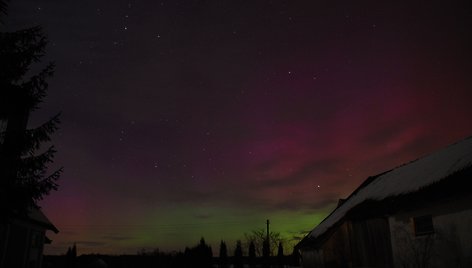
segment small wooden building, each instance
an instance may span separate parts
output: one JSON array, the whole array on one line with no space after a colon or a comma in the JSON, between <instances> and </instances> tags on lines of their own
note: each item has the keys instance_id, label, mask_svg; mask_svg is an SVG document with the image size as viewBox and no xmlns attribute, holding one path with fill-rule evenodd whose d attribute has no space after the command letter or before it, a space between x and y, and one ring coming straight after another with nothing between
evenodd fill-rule
<instances>
[{"instance_id":1,"label":"small wooden building","mask_svg":"<svg viewBox=\"0 0 472 268\"><path fill-rule=\"evenodd\" d=\"M472 267L472 192L469 187L472 176L472 136L435 153L375 176L370 177L355 190L349 197L338 204L337 208L306 236L296 247L301 253L303 267L459 267Z\"/></svg>"},{"instance_id":2,"label":"small wooden building","mask_svg":"<svg viewBox=\"0 0 472 268\"><path fill-rule=\"evenodd\" d=\"M31 209L27 216L19 216L4 218L0 224L0 267L34 268L38 268L42 267L42 261L44 244L52 242L45 235L47 230L51 230L57 234L58 230L39 209Z\"/></svg>"}]
</instances>

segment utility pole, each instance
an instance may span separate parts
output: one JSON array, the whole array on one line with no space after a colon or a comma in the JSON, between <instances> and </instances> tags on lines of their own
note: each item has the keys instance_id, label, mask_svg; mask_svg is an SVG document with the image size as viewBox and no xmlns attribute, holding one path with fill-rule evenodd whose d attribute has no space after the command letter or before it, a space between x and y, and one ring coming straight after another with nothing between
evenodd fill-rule
<instances>
[{"instance_id":1,"label":"utility pole","mask_svg":"<svg viewBox=\"0 0 472 268\"><path fill-rule=\"evenodd\" d=\"M263 267L265 268L269 268L270 266L270 257L271 253L270 246L270 240L269 219L267 219L266 224L267 228L266 239L264 240L263 247Z\"/></svg>"},{"instance_id":2,"label":"utility pole","mask_svg":"<svg viewBox=\"0 0 472 268\"><path fill-rule=\"evenodd\" d=\"M270 235L269 230L269 219L267 219L266 223L267 227L267 231L266 236L267 234L266 240L267 238L267 242L270 246L270 237L269 233Z\"/></svg>"}]
</instances>

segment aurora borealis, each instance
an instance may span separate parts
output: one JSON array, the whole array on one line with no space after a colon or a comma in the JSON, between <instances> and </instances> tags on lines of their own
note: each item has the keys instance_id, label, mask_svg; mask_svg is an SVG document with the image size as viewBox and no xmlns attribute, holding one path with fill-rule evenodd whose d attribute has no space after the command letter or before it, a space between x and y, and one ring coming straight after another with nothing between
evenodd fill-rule
<instances>
[{"instance_id":1,"label":"aurora borealis","mask_svg":"<svg viewBox=\"0 0 472 268\"><path fill-rule=\"evenodd\" d=\"M143 1L83 0L79 1L18 0L10 2L4 27L11 30L41 24L50 41L45 59L56 61L56 73L50 81L49 94L41 109L33 115L32 125L62 110L61 130L52 138L58 152L53 166L64 166L65 171L59 182L60 188L41 203L43 210L61 232L47 235L54 241L44 249L46 254L63 254L75 241L79 253L134 253L141 249L179 250L197 243L202 235L215 250L223 238L232 249L235 240L254 229L264 228L266 219L270 219L272 230L279 232L292 244L324 218L335 206L339 198L346 197L366 178L415 159L472 134L472 75L471 9L466 1L432 1L421 3L406 1L234 1L201 0Z\"/></svg>"}]
</instances>

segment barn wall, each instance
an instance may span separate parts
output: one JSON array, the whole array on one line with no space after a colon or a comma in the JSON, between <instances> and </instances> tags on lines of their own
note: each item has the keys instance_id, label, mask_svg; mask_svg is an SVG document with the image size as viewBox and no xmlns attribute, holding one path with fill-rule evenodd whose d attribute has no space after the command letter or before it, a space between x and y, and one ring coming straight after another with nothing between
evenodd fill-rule
<instances>
[{"instance_id":1,"label":"barn wall","mask_svg":"<svg viewBox=\"0 0 472 268\"><path fill-rule=\"evenodd\" d=\"M307 248L302 250L302 267L306 268L310 267L321 267L325 268L338 267L349 267L350 252L348 230L347 223L343 223L343 224L337 227L331 235L319 248L315 249L309 249Z\"/></svg>"},{"instance_id":2,"label":"barn wall","mask_svg":"<svg viewBox=\"0 0 472 268\"><path fill-rule=\"evenodd\" d=\"M321 246L318 250L310 250L302 251L303 267L322 267L326 268L337 267L393 267L391 252L391 246L388 222L387 218L375 218L370 219L346 222L339 226Z\"/></svg>"},{"instance_id":3,"label":"barn wall","mask_svg":"<svg viewBox=\"0 0 472 268\"><path fill-rule=\"evenodd\" d=\"M4 231L8 230L1 236L5 239L1 241L3 245L1 248L3 252L0 252L2 258L2 264L6 267L18 267L39 268L42 264L42 260L45 232L44 228L28 222L17 220L13 220L10 224L0 227Z\"/></svg>"},{"instance_id":4,"label":"barn wall","mask_svg":"<svg viewBox=\"0 0 472 268\"><path fill-rule=\"evenodd\" d=\"M338 227L326 242L322 245L323 253L323 260L325 267L348 267L351 259L350 254L351 251L349 243L348 227L348 223L344 223Z\"/></svg>"},{"instance_id":5,"label":"barn wall","mask_svg":"<svg viewBox=\"0 0 472 268\"><path fill-rule=\"evenodd\" d=\"M320 248L319 250L313 249L305 249L301 250L301 266L304 268L325 268L323 260L323 252Z\"/></svg>"},{"instance_id":6,"label":"barn wall","mask_svg":"<svg viewBox=\"0 0 472 268\"><path fill-rule=\"evenodd\" d=\"M350 222L349 227L349 236L352 258L351 256L352 267L393 267L389 226L387 218L370 218L372 219L358 220Z\"/></svg>"},{"instance_id":7,"label":"barn wall","mask_svg":"<svg viewBox=\"0 0 472 268\"><path fill-rule=\"evenodd\" d=\"M472 209L463 209L464 203L449 203L397 214L389 218L390 229L392 240L392 250L394 258L394 263L396 268L413 267L472 267ZM434 228L434 233L426 235L416 236L414 232L413 218L425 215L432 215L432 219ZM457 211L457 208L461 208L463 210Z\"/></svg>"},{"instance_id":8,"label":"barn wall","mask_svg":"<svg viewBox=\"0 0 472 268\"><path fill-rule=\"evenodd\" d=\"M17 267L21 268L26 266L26 258L28 246L28 230L25 226L17 224L11 224L9 230L8 239L6 247L6 252L4 262L5 267Z\"/></svg>"}]
</instances>

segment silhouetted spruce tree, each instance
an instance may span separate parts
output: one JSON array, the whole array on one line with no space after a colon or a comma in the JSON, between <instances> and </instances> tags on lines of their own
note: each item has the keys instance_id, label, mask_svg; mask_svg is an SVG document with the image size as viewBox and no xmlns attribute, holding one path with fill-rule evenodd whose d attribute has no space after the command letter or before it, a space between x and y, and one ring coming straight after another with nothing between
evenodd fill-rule
<instances>
[{"instance_id":1,"label":"silhouetted spruce tree","mask_svg":"<svg viewBox=\"0 0 472 268\"><path fill-rule=\"evenodd\" d=\"M283 247L282 242L279 242L278 248L277 259L277 260L279 267L283 267L284 265L284 258Z\"/></svg>"},{"instance_id":2,"label":"silhouetted spruce tree","mask_svg":"<svg viewBox=\"0 0 472 268\"><path fill-rule=\"evenodd\" d=\"M284 256L283 249L283 247L282 242L279 242L278 251L277 256Z\"/></svg>"},{"instance_id":3,"label":"silhouetted spruce tree","mask_svg":"<svg viewBox=\"0 0 472 268\"><path fill-rule=\"evenodd\" d=\"M237 268L242 268L243 266L243 255L241 242L239 239L236 244L236 246L234 254L234 267Z\"/></svg>"},{"instance_id":4,"label":"silhouetted spruce tree","mask_svg":"<svg viewBox=\"0 0 472 268\"><path fill-rule=\"evenodd\" d=\"M251 241L249 245L248 254L248 261L249 265L251 268L256 267L256 249L255 245L253 241Z\"/></svg>"},{"instance_id":5,"label":"silhouetted spruce tree","mask_svg":"<svg viewBox=\"0 0 472 268\"><path fill-rule=\"evenodd\" d=\"M220 245L219 256L219 267L224 268L228 267L228 262L227 247L224 241L221 241Z\"/></svg>"},{"instance_id":6,"label":"silhouetted spruce tree","mask_svg":"<svg viewBox=\"0 0 472 268\"><path fill-rule=\"evenodd\" d=\"M7 213L19 213L26 214L30 208L37 207L37 202L57 188L56 182L63 169L56 170L47 176L47 164L51 163L56 152L53 145L44 150L44 143L49 142L51 134L55 132L59 123L59 115L55 116L37 128L27 129L28 120L31 112L35 111L46 96L47 84L46 79L53 75L54 64L50 63L38 73L34 75L29 74L32 63L38 63L43 55L47 43L46 38L39 26L13 32L0 32L0 200L1 209ZM3 2L2 10L7 7Z\"/></svg>"},{"instance_id":7,"label":"silhouetted spruce tree","mask_svg":"<svg viewBox=\"0 0 472 268\"><path fill-rule=\"evenodd\" d=\"M191 254L195 263L198 267L211 267L212 265L212 259L213 255L212 254L212 250L210 246L206 245L206 243L203 237L202 237L199 244L194 248L191 250Z\"/></svg>"},{"instance_id":8,"label":"silhouetted spruce tree","mask_svg":"<svg viewBox=\"0 0 472 268\"><path fill-rule=\"evenodd\" d=\"M71 250L71 254L73 258L76 258L77 256L77 250L76 243L74 243L72 248Z\"/></svg>"},{"instance_id":9,"label":"silhouetted spruce tree","mask_svg":"<svg viewBox=\"0 0 472 268\"><path fill-rule=\"evenodd\" d=\"M68 247L68 249L65 258L65 266L73 268L76 267L77 257L77 253L76 244L74 243L73 247Z\"/></svg>"},{"instance_id":10,"label":"silhouetted spruce tree","mask_svg":"<svg viewBox=\"0 0 472 268\"><path fill-rule=\"evenodd\" d=\"M183 253L182 263L184 267L190 267L191 264L193 260L192 251L189 247L185 247L184 254Z\"/></svg>"}]
</instances>

